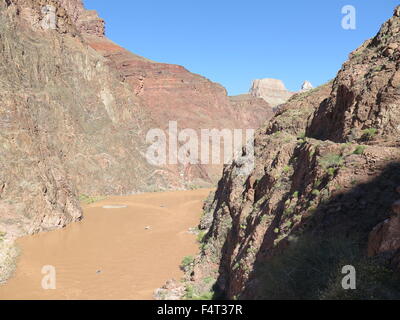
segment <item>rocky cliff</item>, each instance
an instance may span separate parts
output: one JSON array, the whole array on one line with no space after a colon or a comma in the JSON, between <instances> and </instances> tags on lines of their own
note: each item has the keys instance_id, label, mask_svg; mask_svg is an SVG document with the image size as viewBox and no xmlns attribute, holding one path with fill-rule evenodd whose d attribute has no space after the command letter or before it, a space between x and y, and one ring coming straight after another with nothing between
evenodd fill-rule
<instances>
[{"instance_id":1,"label":"rocky cliff","mask_svg":"<svg viewBox=\"0 0 400 320\"><path fill-rule=\"evenodd\" d=\"M106 58L110 67L120 75L121 81L128 84L135 94L140 99L158 128L165 129L170 121L176 121L180 129L190 128L196 130L199 134L201 129L256 129L273 114L272 106L255 97L248 96L245 104L238 105L235 100L228 97L225 88L199 75L191 73L182 66L154 62L134 54L121 47L104 37L91 33L87 33L83 36L90 46ZM189 165L179 166L168 166L165 174L175 188L181 188L186 186L205 185L218 182L222 171L222 165Z\"/></svg>"},{"instance_id":2,"label":"rocky cliff","mask_svg":"<svg viewBox=\"0 0 400 320\"><path fill-rule=\"evenodd\" d=\"M294 93L287 90L284 84L281 80L273 79L258 79L253 81L252 86L250 90L250 95L255 97L264 99L268 103L273 107L276 107L288 101L288 99L294 95Z\"/></svg>"},{"instance_id":3,"label":"rocky cliff","mask_svg":"<svg viewBox=\"0 0 400 320\"><path fill-rule=\"evenodd\" d=\"M139 134L152 126L148 113L131 91L107 65L107 61L85 43L74 21L57 1L2 1L0 13L1 60L0 71L1 75L0 88L1 101L0 114L1 139L0 178L0 230L7 231L8 237L61 227L70 222L80 219L82 215L78 200L78 193L111 194L132 193L154 183L149 177L153 170L144 159L137 156L145 147ZM56 28L43 28L43 22L46 17L42 6L49 3L56 8L57 20Z\"/></svg>"},{"instance_id":4,"label":"rocky cliff","mask_svg":"<svg viewBox=\"0 0 400 320\"><path fill-rule=\"evenodd\" d=\"M400 297L399 263L400 259L399 197L400 171L399 130L399 89L398 85L400 6L392 18L384 24L376 37L368 41L353 53L333 81L321 87L297 94L278 110L274 118L259 129L255 139L256 169L248 176L239 175L240 163L226 167L216 192L208 199L200 228L202 232L201 253L187 269L186 298L210 296L210 290L215 296L233 299L391 299ZM342 268L347 265L354 266L357 273L357 290L344 290L341 284L343 279Z\"/></svg>"},{"instance_id":5,"label":"rocky cliff","mask_svg":"<svg viewBox=\"0 0 400 320\"><path fill-rule=\"evenodd\" d=\"M184 188L197 181L212 183L222 169L222 165L213 167L151 166L144 157L147 147L145 143L147 132L153 128L165 128L170 120L178 121L180 128L253 128L270 115L270 108L264 104L265 109L248 107L239 108L231 105L224 88L179 66L157 63L135 55L113 43L104 36L104 22L95 11L85 11L81 0L7 0L0 3L0 95L1 99L0 114L0 231L5 231L8 238L60 227L82 218L78 195L96 195L127 194L143 191L151 191L168 188Z\"/></svg>"},{"instance_id":6,"label":"rocky cliff","mask_svg":"<svg viewBox=\"0 0 400 320\"><path fill-rule=\"evenodd\" d=\"M327 139L337 142L375 140L399 141L400 125L400 111L398 107L400 80L399 60L400 56L400 18L400 11L396 10L395 15L383 25L378 34L352 53L349 60L344 64L335 81L332 93L327 101L317 110L313 122L308 129L308 135L320 139Z\"/></svg>"}]
</instances>

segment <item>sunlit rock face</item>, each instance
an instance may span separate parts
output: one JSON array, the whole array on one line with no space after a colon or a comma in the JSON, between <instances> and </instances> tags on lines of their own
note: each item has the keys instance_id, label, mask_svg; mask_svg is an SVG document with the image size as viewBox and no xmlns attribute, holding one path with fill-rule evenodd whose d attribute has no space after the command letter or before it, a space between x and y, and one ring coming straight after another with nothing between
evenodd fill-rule
<instances>
[{"instance_id":1,"label":"sunlit rock face","mask_svg":"<svg viewBox=\"0 0 400 320\"><path fill-rule=\"evenodd\" d=\"M398 275L400 264L400 202L399 198L400 164L400 108L399 103L400 73L399 69L400 49L400 6L393 15L381 28L378 34L352 53L333 80L322 86L295 94L288 102L280 106L272 119L258 130L255 139L255 169L249 176L238 176L239 163L226 167L218 188L205 207L204 222L198 226L206 233L202 246L202 251L187 274L187 278L193 291L202 293L216 289L224 299L372 299L399 299ZM343 278L339 271L350 261L369 281L365 281L363 287L344 294L340 282ZM285 91L282 83L275 80L260 80L254 83L252 93L261 96L264 90ZM204 287L204 279L217 279L212 285ZM313 271L304 276L311 269L325 270L317 273ZM328 256L322 256L327 252L333 252Z\"/></svg>"},{"instance_id":2,"label":"sunlit rock face","mask_svg":"<svg viewBox=\"0 0 400 320\"><path fill-rule=\"evenodd\" d=\"M312 84L308 81L304 81L301 87L301 92L303 92L311 90L314 88Z\"/></svg>"},{"instance_id":3,"label":"sunlit rock face","mask_svg":"<svg viewBox=\"0 0 400 320\"><path fill-rule=\"evenodd\" d=\"M0 133L0 231L6 231L9 237L59 228L82 218L78 195L113 195L169 189L180 189L217 182L222 170L222 164L211 167L195 165L152 166L145 156L147 150L146 135L153 128L165 128L170 121L177 121L180 128L206 129L221 128L233 129L256 128L271 116L271 107L265 104L255 107L251 103L238 106L231 103L224 87L179 66L154 62L131 53L104 37L104 22L95 11L85 11L81 0L8 0L0 2Z\"/></svg>"},{"instance_id":4,"label":"sunlit rock face","mask_svg":"<svg viewBox=\"0 0 400 320\"><path fill-rule=\"evenodd\" d=\"M275 107L288 101L288 100L294 93L288 91L284 85L283 81L275 79L257 79L259 80L254 80L251 88L250 93L252 96L262 98L273 107Z\"/></svg>"}]
</instances>

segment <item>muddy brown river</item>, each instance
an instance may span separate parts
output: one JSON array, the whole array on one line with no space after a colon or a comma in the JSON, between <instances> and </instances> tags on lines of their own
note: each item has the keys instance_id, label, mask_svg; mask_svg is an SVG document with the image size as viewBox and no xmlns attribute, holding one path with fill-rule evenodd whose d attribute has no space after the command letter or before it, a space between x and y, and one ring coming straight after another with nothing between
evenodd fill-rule
<instances>
[{"instance_id":1,"label":"muddy brown river","mask_svg":"<svg viewBox=\"0 0 400 320\"><path fill-rule=\"evenodd\" d=\"M166 280L173 278L178 279L182 276L179 266L184 256L197 254L198 246L194 235L188 232L189 228L195 227L198 223L201 215L203 202L211 190L195 190L191 191L155 193L122 197L113 197L84 207L85 219L81 222L72 224L64 229L22 238L17 241L21 253L14 276L4 285L0 286L0 299L152 299L154 290L164 284ZM54 266L56 289L44 290L42 286L42 280L48 273L42 274L43 266Z\"/></svg>"}]
</instances>

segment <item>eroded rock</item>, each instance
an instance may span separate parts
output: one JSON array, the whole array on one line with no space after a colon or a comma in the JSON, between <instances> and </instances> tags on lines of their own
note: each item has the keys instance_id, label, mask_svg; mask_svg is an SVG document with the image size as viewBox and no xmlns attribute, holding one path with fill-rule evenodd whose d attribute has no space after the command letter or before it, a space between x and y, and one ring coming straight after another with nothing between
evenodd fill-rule
<instances>
[{"instance_id":1,"label":"eroded rock","mask_svg":"<svg viewBox=\"0 0 400 320\"><path fill-rule=\"evenodd\" d=\"M288 101L288 100L294 93L288 91L282 81L277 79L258 79L254 80L252 86L250 90L250 94L256 97L264 99L265 101L273 107L276 107Z\"/></svg>"}]
</instances>

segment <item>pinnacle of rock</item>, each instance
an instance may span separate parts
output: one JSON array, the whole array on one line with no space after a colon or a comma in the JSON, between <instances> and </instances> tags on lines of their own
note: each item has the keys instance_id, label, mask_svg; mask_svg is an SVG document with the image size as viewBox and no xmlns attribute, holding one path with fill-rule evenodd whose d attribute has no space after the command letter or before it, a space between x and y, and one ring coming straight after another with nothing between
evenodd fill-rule
<instances>
[{"instance_id":1,"label":"pinnacle of rock","mask_svg":"<svg viewBox=\"0 0 400 320\"><path fill-rule=\"evenodd\" d=\"M310 82L306 80L307 81L304 81L301 88L301 92L303 92L311 90L314 88L312 84L310 83L312 82Z\"/></svg>"},{"instance_id":2,"label":"pinnacle of rock","mask_svg":"<svg viewBox=\"0 0 400 320\"><path fill-rule=\"evenodd\" d=\"M260 79L254 80L252 86L250 90L250 94L256 97L262 98L266 101L273 107L275 107L286 102L293 94L287 90L284 84L281 80L275 79L265 78L267 79Z\"/></svg>"}]
</instances>

